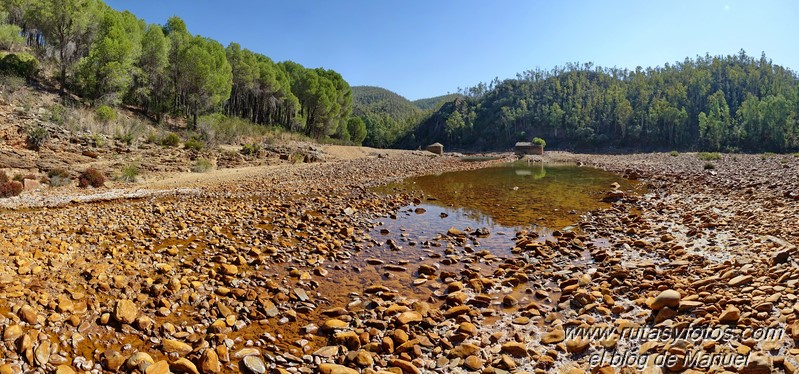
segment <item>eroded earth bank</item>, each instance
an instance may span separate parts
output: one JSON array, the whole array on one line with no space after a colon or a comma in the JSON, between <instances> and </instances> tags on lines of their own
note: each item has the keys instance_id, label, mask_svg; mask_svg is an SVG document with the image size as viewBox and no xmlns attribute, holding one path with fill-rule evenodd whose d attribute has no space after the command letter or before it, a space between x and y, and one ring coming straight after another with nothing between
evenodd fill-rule
<instances>
[{"instance_id":1,"label":"eroded earth bank","mask_svg":"<svg viewBox=\"0 0 799 374\"><path fill-rule=\"evenodd\" d=\"M608 184L602 208L573 216L572 229L559 228L544 235L532 230L506 233L508 245L503 251L487 251L480 246L500 234L475 227L455 227L424 238L411 230L380 233L380 219L391 219L429 198L415 193L383 194L369 188L410 176L490 166L504 160L473 162L408 152L320 163L271 167L230 180L215 182L160 196L3 212L0 216L0 324L3 330L0 373L41 372L203 372L415 373L424 372L653 372L792 372L797 364L794 337L799 337L796 260L799 159L792 156L728 155L708 163L691 154L606 156L553 154L544 161L566 161L605 168L627 178L619 189ZM772 327L785 333L773 340L745 333L734 339L631 339L621 335L571 337L577 327L643 327ZM696 358L697 352L746 356L745 364L717 362L709 367L686 361L661 367L653 361L663 353ZM645 358L641 366L590 362L602 352L632 352Z\"/></svg>"}]
</instances>

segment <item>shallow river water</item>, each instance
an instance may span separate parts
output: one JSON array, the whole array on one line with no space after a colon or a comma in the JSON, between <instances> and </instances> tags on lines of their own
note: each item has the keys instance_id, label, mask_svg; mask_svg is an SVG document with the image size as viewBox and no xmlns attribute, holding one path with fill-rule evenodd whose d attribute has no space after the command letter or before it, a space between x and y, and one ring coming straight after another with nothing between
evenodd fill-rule
<instances>
[{"instance_id":1,"label":"shallow river water","mask_svg":"<svg viewBox=\"0 0 799 374\"><path fill-rule=\"evenodd\" d=\"M451 227L461 228L487 228L493 236L506 234L511 240L515 231L524 230L537 231L542 237L550 234L555 230L569 230L579 219L580 214L609 205L600 201L613 182L620 183L622 191L636 186L615 174L597 169L572 165L558 165L550 166L539 163L516 162L495 167L411 178L402 182L380 187L376 191L387 193L408 192L420 195L420 203L403 207L395 219L390 218L382 219L383 229L394 231L402 229L421 239L445 232ZM489 246L489 241L484 241L483 247ZM488 248L492 250L501 250L501 248Z\"/></svg>"}]
</instances>

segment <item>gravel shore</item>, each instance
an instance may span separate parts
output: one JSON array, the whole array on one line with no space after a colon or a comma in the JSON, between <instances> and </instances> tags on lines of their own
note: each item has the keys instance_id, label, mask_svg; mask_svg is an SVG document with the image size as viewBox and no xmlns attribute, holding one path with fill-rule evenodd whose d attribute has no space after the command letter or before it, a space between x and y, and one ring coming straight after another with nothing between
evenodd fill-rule
<instances>
[{"instance_id":1,"label":"gravel shore","mask_svg":"<svg viewBox=\"0 0 799 374\"><path fill-rule=\"evenodd\" d=\"M415 175L484 167L503 160L466 163L455 157L432 157L423 153L400 152L311 164L284 165L248 170L245 177L152 190L103 191L93 197L28 198L26 204L45 208L11 210L0 215L0 326L3 332L0 372L278 373L565 372L736 372L749 373L794 372L797 362L799 266L796 262L799 158L786 155L723 155L720 160L702 161L694 154L588 155L553 153L530 162L570 162L606 169L640 181L646 192L637 194L608 187L609 208L579 216L578 230L542 238L532 232L516 232L510 256L499 257L478 248L483 232L454 228L418 245L430 255L419 261L394 261L380 251L402 250L399 245L369 237L379 217L390 216L419 197L405 194L381 196L367 188ZM786 333L778 339L759 339L750 334L720 342L712 339L632 340L617 333L601 338L573 338L575 328L644 326L675 329L690 325L749 328L772 327ZM746 364L693 365L692 361L656 366L658 353L693 358L697 352L746 356ZM612 366L610 362L591 363L595 354L625 351L645 356L642 365ZM414 232L405 232L401 238L414 241Z\"/></svg>"}]
</instances>

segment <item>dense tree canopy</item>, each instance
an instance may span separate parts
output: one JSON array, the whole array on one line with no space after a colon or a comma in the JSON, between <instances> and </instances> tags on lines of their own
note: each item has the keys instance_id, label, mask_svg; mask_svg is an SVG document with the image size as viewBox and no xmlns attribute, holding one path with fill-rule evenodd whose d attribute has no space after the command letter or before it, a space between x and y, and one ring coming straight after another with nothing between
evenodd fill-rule
<instances>
[{"instance_id":1,"label":"dense tree canopy","mask_svg":"<svg viewBox=\"0 0 799 374\"><path fill-rule=\"evenodd\" d=\"M194 126L198 116L205 113L220 112L246 119L258 124L280 126L318 138L333 136L344 140L363 139L360 122L349 122L352 111L352 93L348 83L335 71L323 69L308 69L296 63L288 62L277 64L267 57L242 48L234 42L226 48L214 40L191 34L183 20L174 15L163 25L148 25L130 13L115 11L99 0L6 0L0 4L0 48L11 49L15 43L23 42L38 52L40 59L51 59L59 65L59 80L63 89L70 88L95 104L119 105L123 103L138 106L158 120L167 113L189 117Z\"/></svg>"},{"instance_id":2,"label":"dense tree canopy","mask_svg":"<svg viewBox=\"0 0 799 374\"><path fill-rule=\"evenodd\" d=\"M87 56L80 60L77 70L78 77L76 84L81 85L81 92L87 97L93 100L99 100L104 103L115 105L121 103L123 95L130 89L133 79L135 64L140 58L142 50L142 39L145 27L145 23L129 12L118 12L106 7L99 23L97 33Z\"/></svg>"},{"instance_id":3,"label":"dense tree canopy","mask_svg":"<svg viewBox=\"0 0 799 374\"><path fill-rule=\"evenodd\" d=\"M553 147L570 148L575 147L645 149L721 150L726 151L794 151L799 146L799 79L795 72L775 64L765 57L754 58L742 51L734 56L706 56L654 68L629 70L597 68L590 64L579 65L573 64L547 71L526 71L513 79L498 81L464 92L465 96L445 105L400 140L398 146L413 148L436 141L448 141L451 148L474 149L507 149L517 141L530 139L534 136L545 138Z\"/></svg>"},{"instance_id":4,"label":"dense tree canopy","mask_svg":"<svg viewBox=\"0 0 799 374\"><path fill-rule=\"evenodd\" d=\"M55 51L55 55L59 65L60 74L59 74L62 90L66 88L67 70L72 67L79 58L86 55L88 47L94 39L94 32L97 27L97 20L103 4L96 0L38 0L17 4L21 7L26 7L27 16L19 21L23 23L29 19L46 43L42 42L42 38L37 38L35 46L44 51Z\"/></svg>"}]
</instances>

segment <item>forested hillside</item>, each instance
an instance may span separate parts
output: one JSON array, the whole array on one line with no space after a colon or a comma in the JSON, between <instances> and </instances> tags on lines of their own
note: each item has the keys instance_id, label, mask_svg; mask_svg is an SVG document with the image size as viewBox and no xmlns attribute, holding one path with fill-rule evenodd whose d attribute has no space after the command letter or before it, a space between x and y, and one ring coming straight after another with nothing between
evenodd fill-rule
<instances>
[{"instance_id":1,"label":"forested hillside","mask_svg":"<svg viewBox=\"0 0 799 374\"><path fill-rule=\"evenodd\" d=\"M708 55L660 67L634 70L594 67L591 63L580 65L573 64L547 71L527 71L512 79L479 85L465 96L445 105L399 141L396 146L413 148L439 140L451 148L482 150L511 148L516 141L529 140L534 136L545 138L549 147L572 148L602 148L680 150L767 151L783 152L796 150L799 145L799 86L796 73L772 62L764 56L754 58L741 51L736 55L712 57Z\"/></svg>"},{"instance_id":2,"label":"forested hillside","mask_svg":"<svg viewBox=\"0 0 799 374\"><path fill-rule=\"evenodd\" d=\"M353 94L353 115L364 121L367 132L364 144L370 146L384 148L392 145L430 115L439 106L448 101L454 100L459 94L453 94L418 100L412 102L400 95L383 88L368 86L356 86L352 88Z\"/></svg>"},{"instance_id":3,"label":"forested hillside","mask_svg":"<svg viewBox=\"0 0 799 374\"><path fill-rule=\"evenodd\" d=\"M423 110L434 110L444 103L452 101L461 96L460 94L449 94L430 98L415 100L411 102L417 107Z\"/></svg>"},{"instance_id":4,"label":"forested hillside","mask_svg":"<svg viewBox=\"0 0 799 374\"><path fill-rule=\"evenodd\" d=\"M351 121L352 93L348 83L335 71L320 68L310 69L290 61L276 63L266 56L252 52L235 43L225 46L209 38L191 34L182 20L174 15L162 25L146 23L129 12L118 12L99 0L4 0L0 5L0 49L7 50L1 73L22 75L29 80L47 81L51 76L55 77L63 94L77 94L90 105L116 107L124 104L139 108L158 122L167 114L187 117L190 125L196 125L197 117L202 114L219 113L240 117L261 125L278 126L319 139L329 136L359 144L365 135L362 121Z\"/></svg>"},{"instance_id":5,"label":"forested hillside","mask_svg":"<svg viewBox=\"0 0 799 374\"><path fill-rule=\"evenodd\" d=\"M391 91L379 87L363 86L352 87L353 95L353 114L364 122L367 134L364 143L365 145L382 148L388 147L422 120L423 111L418 108L405 98Z\"/></svg>"}]
</instances>

